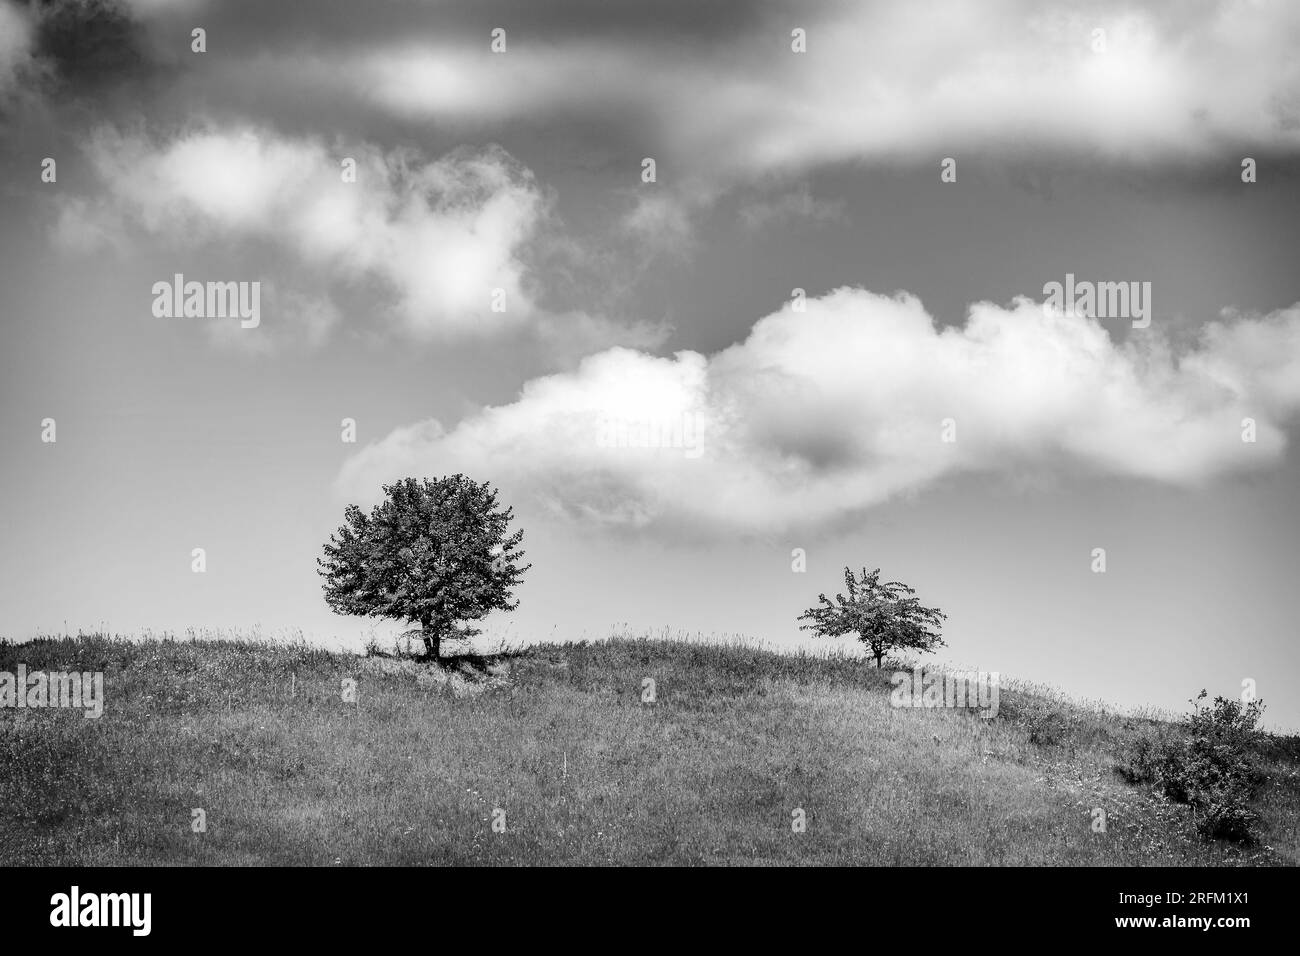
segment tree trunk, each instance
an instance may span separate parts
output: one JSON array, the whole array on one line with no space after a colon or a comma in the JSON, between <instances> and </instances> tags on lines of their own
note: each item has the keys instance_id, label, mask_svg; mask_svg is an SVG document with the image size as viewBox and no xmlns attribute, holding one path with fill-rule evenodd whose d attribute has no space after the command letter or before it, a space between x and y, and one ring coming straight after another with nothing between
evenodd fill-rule
<instances>
[{"instance_id":1,"label":"tree trunk","mask_svg":"<svg viewBox=\"0 0 1300 956\"><path fill-rule=\"evenodd\" d=\"M421 619L422 636L426 646L426 654L436 662L440 662L440 647L442 636L441 628L435 628L431 618Z\"/></svg>"}]
</instances>

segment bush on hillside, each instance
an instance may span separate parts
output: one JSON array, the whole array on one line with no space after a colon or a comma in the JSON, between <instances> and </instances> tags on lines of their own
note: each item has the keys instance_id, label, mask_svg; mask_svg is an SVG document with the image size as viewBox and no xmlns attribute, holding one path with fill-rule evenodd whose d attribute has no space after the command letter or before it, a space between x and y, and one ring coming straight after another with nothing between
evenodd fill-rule
<instances>
[{"instance_id":1,"label":"bush on hillside","mask_svg":"<svg viewBox=\"0 0 1300 956\"><path fill-rule=\"evenodd\" d=\"M1260 818L1250 805L1265 779L1256 750L1260 732L1256 729L1264 708L1262 701L1243 702L1216 696L1212 705L1200 706L1208 693L1202 689L1180 735L1149 731L1135 737L1126 748L1117 771L1131 783L1153 783L1171 800L1190 805L1196 815L1197 829L1203 836L1255 843Z\"/></svg>"}]
</instances>

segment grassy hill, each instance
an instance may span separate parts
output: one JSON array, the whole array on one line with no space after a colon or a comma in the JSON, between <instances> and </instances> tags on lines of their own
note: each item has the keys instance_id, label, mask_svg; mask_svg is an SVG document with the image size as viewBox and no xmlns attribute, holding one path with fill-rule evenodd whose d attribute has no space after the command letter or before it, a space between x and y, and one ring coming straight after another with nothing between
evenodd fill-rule
<instances>
[{"instance_id":1,"label":"grassy hill","mask_svg":"<svg viewBox=\"0 0 1300 956\"><path fill-rule=\"evenodd\" d=\"M750 647L644 640L541 646L510 654L462 658L440 668L403 658L332 653L306 646L210 641L126 641L84 637L0 645L0 670L104 671L106 702L102 718L88 720L78 711L0 709L0 864L865 864L1261 865L1295 863L1300 853L1300 773L1295 739L1270 738L1271 777L1256 806L1264 820L1264 845L1247 848L1196 836L1188 809L1123 782L1113 770L1120 747L1148 721L1100 713L1040 692L1004 690L995 720L957 709L892 709L888 677L857 658L778 654ZM1106 833L1092 832L1093 808L1106 810ZM655 681L656 702L642 702L644 678ZM343 681L356 681L356 703L343 701ZM193 833L194 809L203 809L207 832ZM805 832L792 828L797 808L805 813Z\"/></svg>"}]
</instances>

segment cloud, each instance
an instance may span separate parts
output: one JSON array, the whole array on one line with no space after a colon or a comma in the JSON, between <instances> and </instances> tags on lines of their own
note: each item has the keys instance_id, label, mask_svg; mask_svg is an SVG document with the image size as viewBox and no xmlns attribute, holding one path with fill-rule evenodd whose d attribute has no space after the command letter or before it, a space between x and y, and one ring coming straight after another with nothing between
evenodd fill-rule
<instances>
[{"instance_id":1,"label":"cloud","mask_svg":"<svg viewBox=\"0 0 1300 956\"><path fill-rule=\"evenodd\" d=\"M692 217L694 203L671 193L657 190L652 192L642 192L634 197L632 208L621 218L620 227L622 231L653 251L668 252L681 256L688 255L696 241ZM645 186L645 190L655 190L655 186Z\"/></svg>"},{"instance_id":2,"label":"cloud","mask_svg":"<svg viewBox=\"0 0 1300 956\"><path fill-rule=\"evenodd\" d=\"M606 317L579 311L560 313L547 313L540 315L530 331L532 343L543 357L555 367L570 367L592 352L622 346L650 349L662 346L672 333L672 327L664 322L655 323L644 321L616 322Z\"/></svg>"},{"instance_id":3,"label":"cloud","mask_svg":"<svg viewBox=\"0 0 1300 956\"><path fill-rule=\"evenodd\" d=\"M528 381L515 403L485 409L449 429L432 420L397 430L349 459L339 476L338 491L350 499L373 497L382 482L399 476L464 471L496 482L553 514L583 524L677 534L765 533L850 522L866 509L960 473L1022 474L1066 468L1188 486L1276 462L1285 448L1284 424L1300 406L1300 305L1262 317L1224 316L1181 353L1148 331L1117 344L1096 320L1053 313L1023 297L1008 307L978 302L961 327L939 328L912 295L884 296L844 287L808 303L803 314L788 307L757 322L746 340L710 356L684 350L669 358L620 347L587 357L576 370ZM1244 418L1256 420L1256 442L1242 442ZM956 441L944 442L945 419L952 419Z\"/></svg>"},{"instance_id":4,"label":"cloud","mask_svg":"<svg viewBox=\"0 0 1300 956\"><path fill-rule=\"evenodd\" d=\"M122 0L136 16L150 17L162 14L177 13L189 13L207 5L206 0Z\"/></svg>"},{"instance_id":5,"label":"cloud","mask_svg":"<svg viewBox=\"0 0 1300 956\"><path fill-rule=\"evenodd\" d=\"M607 136L658 156L677 181L728 182L853 160L931 160L974 153L1134 162L1211 162L1253 151L1300 152L1300 75L1300 6L1257 2L1174 5L1146 2L1120 7L1076 0L1045 6L1035 0L1000 0L975 6L959 0L922 4L767 4L704 36L645 30L591 34L591 14L557 18L561 27L512 27L508 52L492 55L482 23L426 41L404 32L350 44L342 37L315 37L274 58L262 55L211 62L234 86L271 88L379 108L411 123L441 122L463 130L513 123L556 124L577 121L622 135ZM794 27L807 30L807 53L791 52Z\"/></svg>"},{"instance_id":6,"label":"cloud","mask_svg":"<svg viewBox=\"0 0 1300 956\"><path fill-rule=\"evenodd\" d=\"M71 197L56 236L74 246L122 233L128 223L171 242L207 242L239 247L254 241L266 242L325 283L376 283L388 294L392 313L405 331L417 339L484 334L527 323L535 309L521 249L536 232L545 212L545 201L531 174L501 149L459 150L431 162L405 150L383 151L367 145L329 146L317 139L283 137L252 125L235 128L201 127L163 141L106 127L94 135L87 153L105 194L96 202ZM344 160L356 160L355 182L344 182ZM494 295L505 310L494 311Z\"/></svg>"},{"instance_id":7,"label":"cloud","mask_svg":"<svg viewBox=\"0 0 1300 956\"><path fill-rule=\"evenodd\" d=\"M54 200L55 215L50 227L51 238L55 245L64 251L82 254L91 254L103 249L112 249L121 254L127 250L128 244L122 234L121 225L99 205L86 197L69 194L60 194Z\"/></svg>"},{"instance_id":8,"label":"cloud","mask_svg":"<svg viewBox=\"0 0 1300 956\"><path fill-rule=\"evenodd\" d=\"M759 231L769 226L801 221L816 223L846 222L845 203L841 200L823 200L814 198L807 183L773 198L750 201L741 206L737 213L740 223L747 231Z\"/></svg>"},{"instance_id":9,"label":"cloud","mask_svg":"<svg viewBox=\"0 0 1300 956\"><path fill-rule=\"evenodd\" d=\"M24 71L30 65L34 35L33 26L24 11L6 2L0 2L0 96L4 96L17 87Z\"/></svg>"}]
</instances>

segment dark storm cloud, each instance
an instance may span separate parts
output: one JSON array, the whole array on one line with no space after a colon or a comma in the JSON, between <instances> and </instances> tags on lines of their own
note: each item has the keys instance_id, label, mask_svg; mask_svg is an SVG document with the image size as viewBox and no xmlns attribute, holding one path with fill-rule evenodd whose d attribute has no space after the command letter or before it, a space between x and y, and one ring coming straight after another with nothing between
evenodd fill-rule
<instances>
[{"instance_id":1,"label":"dark storm cloud","mask_svg":"<svg viewBox=\"0 0 1300 956\"><path fill-rule=\"evenodd\" d=\"M118 0L46 0L35 7L35 55L51 66L57 81L80 93L143 77L150 71L142 29L127 7Z\"/></svg>"},{"instance_id":2,"label":"dark storm cloud","mask_svg":"<svg viewBox=\"0 0 1300 956\"><path fill-rule=\"evenodd\" d=\"M652 3L614 2L607 0L558 0L544 3L495 0L456 5L413 0L356 3L351 0L287 0L270 3L259 0L238 0L229 3L211 4L186 16L242 49L340 45L352 47L378 41L406 40L471 41L484 39L492 28L501 27L521 43L543 43L563 39L582 38L647 43L684 41L728 43L739 34L756 30L777 19L787 5L773 0L737 0L720 4L693 0L658 0Z\"/></svg>"}]
</instances>

